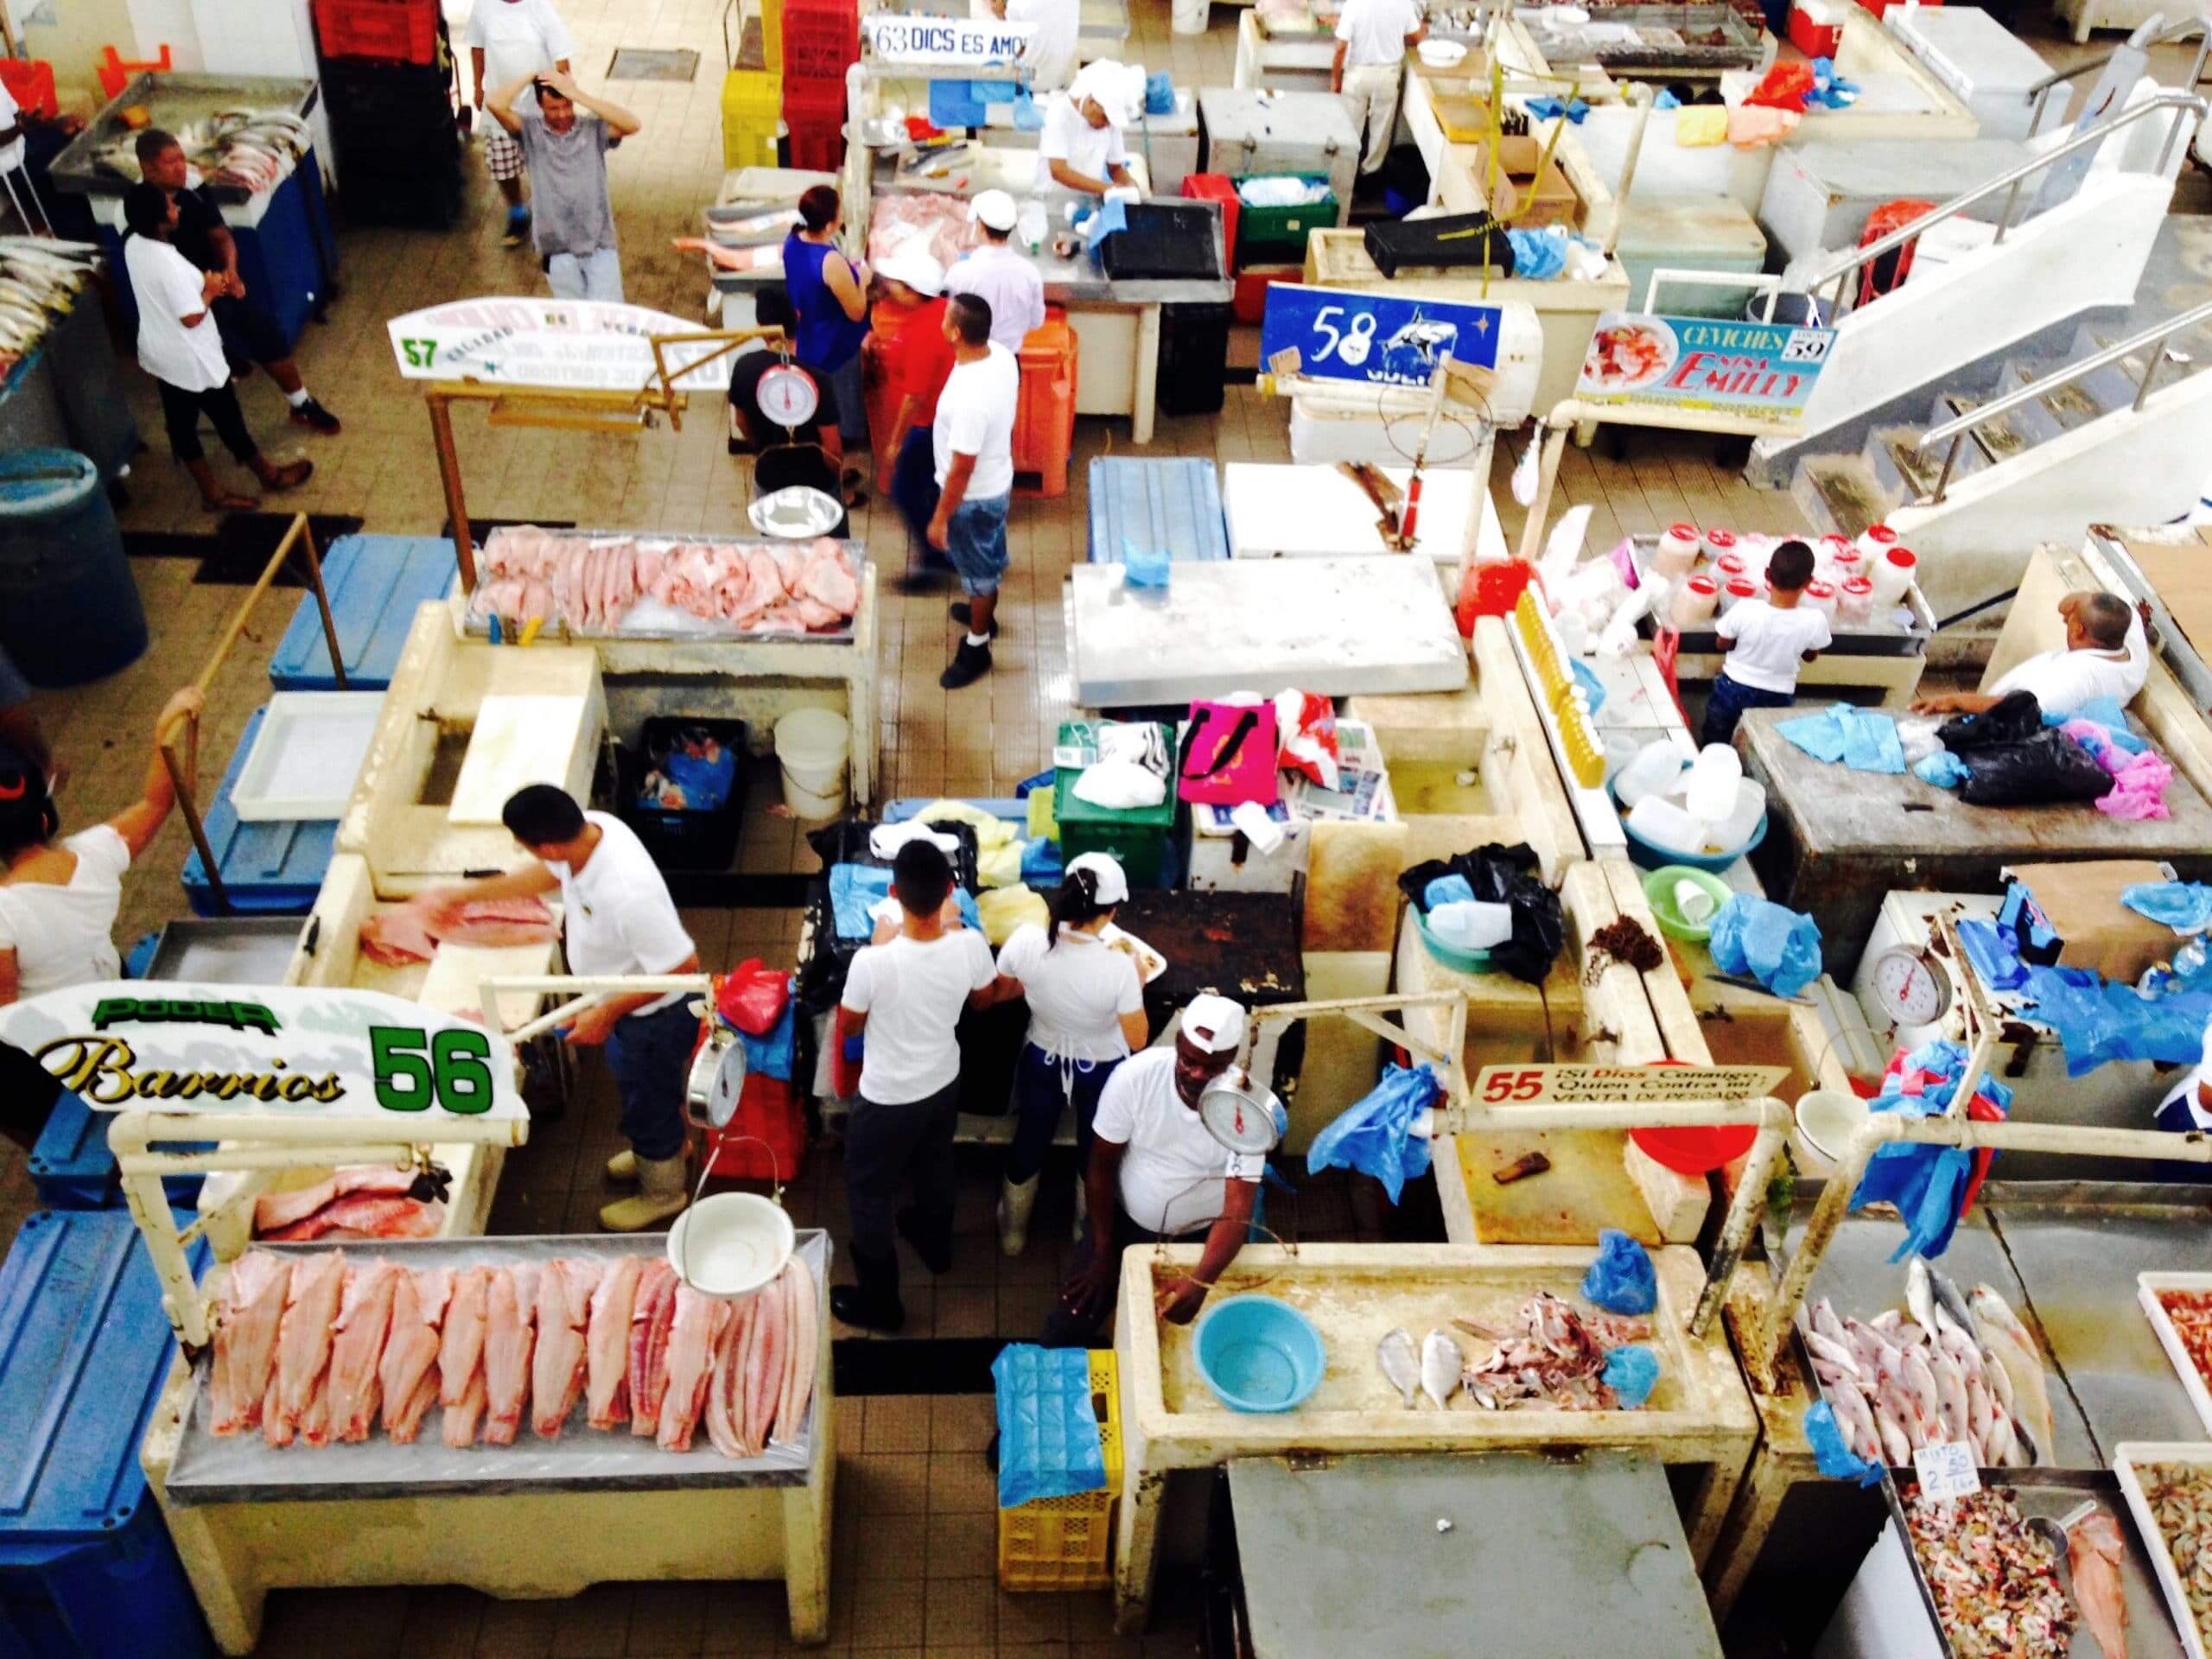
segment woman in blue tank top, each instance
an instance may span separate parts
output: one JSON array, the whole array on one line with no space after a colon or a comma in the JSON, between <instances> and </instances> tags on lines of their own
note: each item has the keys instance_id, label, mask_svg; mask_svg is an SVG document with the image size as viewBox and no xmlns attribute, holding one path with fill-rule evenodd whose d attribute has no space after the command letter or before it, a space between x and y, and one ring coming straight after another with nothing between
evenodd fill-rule
<instances>
[{"instance_id":1,"label":"woman in blue tank top","mask_svg":"<svg viewBox=\"0 0 2212 1659\"><path fill-rule=\"evenodd\" d=\"M827 184L810 188L798 201L803 226L788 234L783 249L785 285L798 317L792 353L802 365L833 376L855 360L867 328L868 266L850 261L834 246L835 228L841 206L837 192Z\"/></svg>"}]
</instances>

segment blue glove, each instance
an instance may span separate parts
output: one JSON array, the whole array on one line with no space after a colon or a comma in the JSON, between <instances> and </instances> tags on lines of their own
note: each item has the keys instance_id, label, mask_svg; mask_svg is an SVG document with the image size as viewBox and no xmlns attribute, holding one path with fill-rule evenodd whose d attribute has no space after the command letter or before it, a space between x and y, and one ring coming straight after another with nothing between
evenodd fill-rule
<instances>
[{"instance_id":1,"label":"blue glove","mask_svg":"<svg viewBox=\"0 0 2212 1659\"><path fill-rule=\"evenodd\" d=\"M1881 1467L1866 1461L1851 1451L1827 1402L1824 1399L1808 1409L1802 1421L1803 1431L1815 1452L1817 1466L1823 1474L1836 1478L1853 1480L1863 1487L1878 1484L1882 1478Z\"/></svg>"},{"instance_id":2,"label":"blue glove","mask_svg":"<svg viewBox=\"0 0 2212 1659\"><path fill-rule=\"evenodd\" d=\"M1940 749L1913 766L1910 771L1923 782L1939 788L1955 789L1966 781L1970 772L1961 758L1947 750Z\"/></svg>"},{"instance_id":3,"label":"blue glove","mask_svg":"<svg viewBox=\"0 0 2212 1659\"><path fill-rule=\"evenodd\" d=\"M1309 1146L1306 1159L1309 1172L1334 1167L1354 1168L1381 1181L1393 1204L1398 1202L1405 1181L1427 1173L1432 1160L1431 1141L1409 1133L1413 1117L1441 1099L1442 1089L1428 1066L1409 1069L1389 1065L1376 1088L1325 1126Z\"/></svg>"},{"instance_id":4,"label":"blue glove","mask_svg":"<svg viewBox=\"0 0 2212 1659\"><path fill-rule=\"evenodd\" d=\"M2177 881L2135 884L2122 891L2122 905L2151 920L2165 925L2177 933L2194 933L2212 927L2212 886Z\"/></svg>"},{"instance_id":5,"label":"blue glove","mask_svg":"<svg viewBox=\"0 0 2212 1659\"><path fill-rule=\"evenodd\" d=\"M1708 947L1715 965L1725 974L1748 976L1777 996L1793 997L1821 973L1821 935L1814 918L1754 896L1737 893L1723 904L1713 922Z\"/></svg>"},{"instance_id":6,"label":"blue glove","mask_svg":"<svg viewBox=\"0 0 2212 1659\"><path fill-rule=\"evenodd\" d=\"M1627 1344L1608 1351L1602 1380L1616 1393L1622 1408L1635 1409L1643 1406L1656 1386L1660 1369L1658 1359L1649 1348L1640 1344Z\"/></svg>"},{"instance_id":7,"label":"blue glove","mask_svg":"<svg viewBox=\"0 0 2212 1659\"><path fill-rule=\"evenodd\" d=\"M1430 910L1445 904L1474 902L1475 896L1471 882L1465 874L1452 874L1436 878L1429 882L1423 893L1424 907Z\"/></svg>"},{"instance_id":8,"label":"blue glove","mask_svg":"<svg viewBox=\"0 0 2212 1659\"><path fill-rule=\"evenodd\" d=\"M1581 1292L1585 1299L1611 1313L1640 1317L1654 1311L1656 1300L1656 1271L1649 1254L1640 1243L1620 1230L1607 1229L1601 1230L1599 1252L1581 1281Z\"/></svg>"}]
</instances>

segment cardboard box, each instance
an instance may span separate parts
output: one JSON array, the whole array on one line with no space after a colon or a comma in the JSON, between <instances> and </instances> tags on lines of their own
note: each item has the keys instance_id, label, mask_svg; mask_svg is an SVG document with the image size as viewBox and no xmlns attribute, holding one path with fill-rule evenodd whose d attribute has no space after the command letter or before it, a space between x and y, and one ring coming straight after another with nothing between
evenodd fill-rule
<instances>
[{"instance_id":1,"label":"cardboard box","mask_svg":"<svg viewBox=\"0 0 2212 1659\"><path fill-rule=\"evenodd\" d=\"M1533 230L1557 224L1573 229L1580 221L1581 205L1576 191L1555 162L1546 163L1541 174L1528 176L1509 172L1498 181L1492 196L1492 211L1512 229ZM1477 175L1478 185L1486 175L1480 171Z\"/></svg>"},{"instance_id":2,"label":"cardboard box","mask_svg":"<svg viewBox=\"0 0 2212 1659\"><path fill-rule=\"evenodd\" d=\"M2171 929L2124 907L2120 897L2127 887L2167 880L2160 864L2153 861L2107 860L2011 867L2005 874L2027 888L2059 941L2056 965L2088 969L2117 982L2133 984L2148 967L2170 960L2183 941Z\"/></svg>"}]
</instances>

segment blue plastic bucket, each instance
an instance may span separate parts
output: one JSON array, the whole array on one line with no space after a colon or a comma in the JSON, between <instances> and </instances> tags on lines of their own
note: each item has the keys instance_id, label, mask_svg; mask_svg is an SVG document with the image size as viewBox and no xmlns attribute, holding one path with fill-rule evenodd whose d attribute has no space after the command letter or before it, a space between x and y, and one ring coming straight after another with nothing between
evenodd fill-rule
<instances>
[{"instance_id":1,"label":"blue plastic bucket","mask_svg":"<svg viewBox=\"0 0 2212 1659\"><path fill-rule=\"evenodd\" d=\"M1254 1294L1232 1297L1211 1306L1200 1319L1196 1334L1196 1356L1202 1378L1221 1402L1236 1411L1262 1414L1287 1411L1298 1406L1317 1389L1325 1369L1325 1354L1319 1333L1309 1319L1289 1304L1272 1297Z\"/></svg>"}]
</instances>

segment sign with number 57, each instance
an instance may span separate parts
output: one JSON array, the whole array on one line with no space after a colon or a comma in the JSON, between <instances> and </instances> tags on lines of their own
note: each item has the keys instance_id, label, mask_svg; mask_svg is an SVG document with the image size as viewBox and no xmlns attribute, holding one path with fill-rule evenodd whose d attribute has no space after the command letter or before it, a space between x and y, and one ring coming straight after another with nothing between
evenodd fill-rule
<instances>
[{"instance_id":1,"label":"sign with number 57","mask_svg":"<svg viewBox=\"0 0 2212 1659\"><path fill-rule=\"evenodd\" d=\"M505 1038L467 1020L381 993L350 989L200 984L176 982L114 982L51 992L0 1008L0 1041L20 1048L93 1109L260 1115L272 1117L403 1121L413 1137L435 1138L437 1118L524 1119L529 1115L516 1086L513 1057Z\"/></svg>"}]
</instances>

